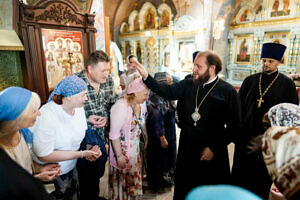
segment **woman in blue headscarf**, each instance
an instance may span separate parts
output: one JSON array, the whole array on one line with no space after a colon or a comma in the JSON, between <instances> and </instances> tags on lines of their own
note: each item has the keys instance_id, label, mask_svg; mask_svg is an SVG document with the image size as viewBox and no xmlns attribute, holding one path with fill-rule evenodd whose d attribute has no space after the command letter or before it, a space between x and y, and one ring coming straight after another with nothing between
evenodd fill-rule
<instances>
[{"instance_id":1,"label":"woman in blue headscarf","mask_svg":"<svg viewBox=\"0 0 300 200\"><path fill-rule=\"evenodd\" d=\"M77 188L77 183L75 167L78 158L84 158L91 161L97 160L101 154L100 148L96 146L89 150L79 151L80 144L84 138L87 128L87 124L84 109L83 107L86 100L87 86L85 82L76 76L72 75L65 78L57 85L48 100L48 103L42 106L40 110L41 114L37 119L36 123L31 129L34 134L33 143L33 150L40 161L48 163L59 162L62 172L58 178L54 180L55 190L52 194L59 199L72 199L72 197L75 193Z\"/></svg>"},{"instance_id":2,"label":"woman in blue headscarf","mask_svg":"<svg viewBox=\"0 0 300 200\"><path fill-rule=\"evenodd\" d=\"M28 172L31 174L35 173L35 177L45 181L53 180L60 172L59 165L55 164L50 164L42 167L32 162L29 148L32 143L32 133L27 128L34 124L37 116L40 115L39 109L40 105L40 99L37 94L26 89L18 87L10 87L0 93L0 181L0 199L48 199L47 194L40 183L28 174ZM22 180L25 184L20 184Z\"/></svg>"}]
</instances>

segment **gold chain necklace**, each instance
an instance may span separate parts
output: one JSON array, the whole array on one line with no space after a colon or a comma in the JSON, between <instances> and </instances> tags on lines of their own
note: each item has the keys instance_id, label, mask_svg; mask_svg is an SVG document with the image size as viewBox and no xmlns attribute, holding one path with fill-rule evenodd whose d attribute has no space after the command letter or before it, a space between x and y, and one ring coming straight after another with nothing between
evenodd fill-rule
<instances>
[{"instance_id":1,"label":"gold chain necklace","mask_svg":"<svg viewBox=\"0 0 300 200\"><path fill-rule=\"evenodd\" d=\"M277 79L279 75L279 71L276 76L268 86L264 92L262 93L261 85L262 73L261 73L259 81L259 91L260 97L261 98L257 99L258 103L257 107L259 108L261 107L261 103L262 103L265 101L262 99L263 97L274 83Z\"/></svg>"},{"instance_id":2,"label":"gold chain necklace","mask_svg":"<svg viewBox=\"0 0 300 200\"><path fill-rule=\"evenodd\" d=\"M197 122L201 117L200 113L198 112L200 107L208 95L216 85L219 81L219 78L217 78L217 80L213 86L211 88L206 94L202 100L201 101L199 105L197 107L198 101L197 103L198 99L198 94L200 86L200 83L198 86L196 96L196 100L195 98L196 102L195 110L194 114L193 112L191 116L194 121L194 126L198 125L197 124Z\"/></svg>"}]
</instances>

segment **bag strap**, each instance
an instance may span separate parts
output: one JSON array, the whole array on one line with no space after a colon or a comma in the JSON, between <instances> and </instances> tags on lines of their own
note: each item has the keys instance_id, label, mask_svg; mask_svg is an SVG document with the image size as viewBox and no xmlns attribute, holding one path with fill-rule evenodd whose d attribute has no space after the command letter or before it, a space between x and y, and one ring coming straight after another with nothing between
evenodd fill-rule
<instances>
[{"instance_id":1,"label":"bag strap","mask_svg":"<svg viewBox=\"0 0 300 200\"><path fill-rule=\"evenodd\" d=\"M133 107L131 107L133 112L136 119L137 124L138 122L139 127L141 130L142 136L144 141L146 141L145 138L145 133L143 128L138 119L138 117L137 117L135 112L134 111ZM141 106L140 109L141 111Z\"/></svg>"}]
</instances>

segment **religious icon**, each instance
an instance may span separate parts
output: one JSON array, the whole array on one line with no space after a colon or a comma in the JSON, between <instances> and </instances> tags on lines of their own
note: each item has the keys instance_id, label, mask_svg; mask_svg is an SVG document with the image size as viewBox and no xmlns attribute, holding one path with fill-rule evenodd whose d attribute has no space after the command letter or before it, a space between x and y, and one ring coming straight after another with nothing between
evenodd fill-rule
<instances>
[{"instance_id":1,"label":"religious icon","mask_svg":"<svg viewBox=\"0 0 300 200\"><path fill-rule=\"evenodd\" d=\"M251 34L247 35L240 35L236 36L236 46L235 53L236 51L235 58L235 63L245 64L249 64L251 61L253 45L253 35Z\"/></svg>"},{"instance_id":2,"label":"religious icon","mask_svg":"<svg viewBox=\"0 0 300 200\"><path fill-rule=\"evenodd\" d=\"M266 33L265 36L265 42L270 42L282 44L288 47L289 41L289 32L275 32L273 33ZM282 60L281 63L281 65L285 65L286 63L287 58L287 54L288 50L286 50Z\"/></svg>"},{"instance_id":3,"label":"religious icon","mask_svg":"<svg viewBox=\"0 0 300 200\"><path fill-rule=\"evenodd\" d=\"M246 6L245 6L241 8L235 18L236 23L245 23L252 22L254 20L255 16L255 11L252 7Z\"/></svg>"},{"instance_id":4,"label":"religious icon","mask_svg":"<svg viewBox=\"0 0 300 200\"><path fill-rule=\"evenodd\" d=\"M246 38L245 37L240 46L239 53L239 57L240 61L246 61L247 59L247 57L248 47Z\"/></svg>"},{"instance_id":5,"label":"religious icon","mask_svg":"<svg viewBox=\"0 0 300 200\"><path fill-rule=\"evenodd\" d=\"M275 0L272 7L272 12L278 12L279 6L280 4L279 0Z\"/></svg>"},{"instance_id":6,"label":"religious icon","mask_svg":"<svg viewBox=\"0 0 300 200\"><path fill-rule=\"evenodd\" d=\"M47 64L46 66L47 74L48 83L50 88L54 88L57 83L58 83L57 79L59 72L57 69L57 66L55 61L54 56L52 51L48 51L46 54L46 58Z\"/></svg>"},{"instance_id":7,"label":"religious icon","mask_svg":"<svg viewBox=\"0 0 300 200\"><path fill-rule=\"evenodd\" d=\"M160 27L168 27L170 22L170 13L166 10L165 9L162 13L161 18L161 22Z\"/></svg>"},{"instance_id":8,"label":"religious icon","mask_svg":"<svg viewBox=\"0 0 300 200\"><path fill-rule=\"evenodd\" d=\"M131 55L131 47L129 41L126 41L125 44L125 58L127 58L127 56Z\"/></svg>"},{"instance_id":9,"label":"religious icon","mask_svg":"<svg viewBox=\"0 0 300 200\"><path fill-rule=\"evenodd\" d=\"M142 62L142 53L141 48L139 43L137 43L136 53L137 59L141 64Z\"/></svg>"},{"instance_id":10,"label":"religious icon","mask_svg":"<svg viewBox=\"0 0 300 200\"><path fill-rule=\"evenodd\" d=\"M143 28L147 29L151 29L155 28L155 17L153 11L152 12L151 8L149 8L146 15L144 16L146 16L145 19L145 27Z\"/></svg>"},{"instance_id":11,"label":"religious icon","mask_svg":"<svg viewBox=\"0 0 300 200\"><path fill-rule=\"evenodd\" d=\"M283 0L283 14L285 15L289 15L290 11L289 9L290 1L291 0Z\"/></svg>"},{"instance_id":12,"label":"religious icon","mask_svg":"<svg viewBox=\"0 0 300 200\"><path fill-rule=\"evenodd\" d=\"M139 31L140 29L139 19L138 14L134 19L134 31Z\"/></svg>"},{"instance_id":13,"label":"religious icon","mask_svg":"<svg viewBox=\"0 0 300 200\"><path fill-rule=\"evenodd\" d=\"M278 17L290 15L290 0L274 0L274 1L270 9L271 10L270 15L272 17Z\"/></svg>"},{"instance_id":14,"label":"religious icon","mask_svg":"<svg viewBox=\"0 0 300 200\"><path fill-rule=\"evenodd\" d=\"M70 31L50 29L42 29L43 51L44 51L47 77L48 86L49 90L52 90L58 82L62 80L63 78L81 70L82 70L84 61L83 62L82 49L82 32L78 31Z\"/></svg>"},{"instance_id":15,"label":"religious icon","mask_svg":"<svg viewBox=\"0 0 300 200\"><path fill-rule=\"evenodd\" d=\"M248 9L245 9L243 13L240 18L240 22L244 22L249 21L248 16Z\"/></svg>"},{"instance_id":16,"label":"religious icon","mask_svg":"<svg viewBox=\"0 0 300 200\"><path fill-rule=\"evenodd\" d=\"M165 67L169 67L170 63L170 52L165 52L164 55L164 65Z\"/></svg>"},{"instance_id":17,"label":"religious icon","mask_svg":"<svg viewBox=\"0 0 300 200\"><path fill-rule=\"evenodd\" d=\"M181 69L184 72L192 72L193 64L192 55L196 50L195 44L194 41L183 41L179 43L179 61Z\"/></svg>"}]
</instances>

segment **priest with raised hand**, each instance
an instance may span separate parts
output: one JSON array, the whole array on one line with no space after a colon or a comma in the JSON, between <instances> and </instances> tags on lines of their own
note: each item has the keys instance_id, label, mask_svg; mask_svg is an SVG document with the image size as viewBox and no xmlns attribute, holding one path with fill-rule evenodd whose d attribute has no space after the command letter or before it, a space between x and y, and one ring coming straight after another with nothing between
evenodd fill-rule
<instances>
[{"instance_id":1,"label":"priest with raised hand","mask_svg":"<svg viewBox=\"0 0 300 200\"><path fill-rule=\"evenodd\" d=\"M251 152L250 147L256 142L254 138L260 138L256 136L263 135L265 130L262 123L264 114L273 106L280 103L293 103L298 105L299 101L295 85L291 79L278 71L278 67L280 64L287 46L276 43L264 43L262 47L261 59L262 67L262 72L248 76L243 82L239 91L239 95L242 107L242 116L243 130L235 145L235 152L232 172L233 184L246 188L255 193L264 199L268 199L270 189L272 182L264 162L261 151Z\"/></svg>"},{"instance_id":2,"label":"priest with raised hand","mask_svg":"<svg viewBox=\"0 0 300 200\"><path fill-rule=\"evenodd\" d=\"M134 65L142 76L147 87L160 96L166 99L179 101L182 110L178 113L181 125L181 129L177 160L176 169L174 200L183 200L189 191L194 188L201 185L216 184L228 184L230 180L230 170L227 147L228 144L238 131L238 127L241 125L240 104L236 91L230 84L219 78L217 74L222 70L222 63L218 55L210 51L205 51L197 54L194 64L193 73L193 78L183 80L177 83L173 83L172 85L160 84L152 78L141 64L136 60L133 61Z\"/></svg>"}]
</instances>

